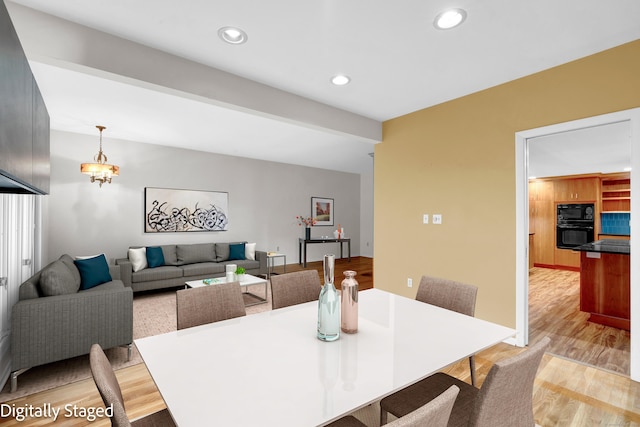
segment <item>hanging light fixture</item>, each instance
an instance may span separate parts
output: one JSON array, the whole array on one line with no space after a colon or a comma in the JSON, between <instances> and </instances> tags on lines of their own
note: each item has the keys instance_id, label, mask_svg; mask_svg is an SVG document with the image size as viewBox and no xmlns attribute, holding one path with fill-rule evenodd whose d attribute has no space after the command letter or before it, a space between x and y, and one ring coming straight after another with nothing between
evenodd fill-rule
<instances>
[{"instance_id":1,"label":"hanging light fixture","mask_svg":"<svg viewBox=\"0 0 640 427\"><path fill-rule=\"evenodd\" d=\"M107 164L108 159L102 150L102 131L107 128L99 125L95 127L100 131L100 141L99 152L94 158L95 163L81 163L81 173L91 176L90 177L91 182L98 182L100 187L101 187L104 182L111 183L113 176L119 176L119 167L115 165Z\"/></svg>"}]
</instances>

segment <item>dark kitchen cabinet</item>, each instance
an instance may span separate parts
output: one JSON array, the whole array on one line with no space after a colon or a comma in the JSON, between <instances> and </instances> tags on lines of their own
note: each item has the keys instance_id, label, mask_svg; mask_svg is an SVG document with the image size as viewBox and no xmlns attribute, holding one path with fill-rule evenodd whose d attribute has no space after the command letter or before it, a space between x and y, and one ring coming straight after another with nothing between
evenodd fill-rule
<instances>
[{"instance_id":1,"label":"dark kitchen cabinet","mask_svg":"<svg viewBox=\"0 0 640 427\"><path fill-rule=\"evenodd\" d=\"M30 67L7 11L4 3L0 1L0 192L26 192L47 193L49 189L49 168L50 160L49 137L49 118L45 104L31 72Z\"/></svg>"}]
</instances>

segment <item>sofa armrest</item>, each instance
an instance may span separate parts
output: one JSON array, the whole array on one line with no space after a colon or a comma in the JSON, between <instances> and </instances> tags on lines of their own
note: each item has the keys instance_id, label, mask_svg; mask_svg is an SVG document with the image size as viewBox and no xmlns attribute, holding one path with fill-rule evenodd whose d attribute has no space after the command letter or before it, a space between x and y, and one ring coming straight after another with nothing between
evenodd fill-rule
<instances>
[{"instance_id":1,"label":"sofa armrest","mask_svg":"<svg viewBox=\"0 0 640 427\"><path fill-rule=\"evenodd\" d=\"M128 258L115 259L116 265L120 266L120 278L123 282L126 287L131 287L132 283L133 266L131 262Z\"/></svg>"},{"instance_id":2,"label":"sofa armrest","mask_svg":"<svg viewBox=\"0 0 640 427\"><path fill-rule=\"evenodd\" d=\"M121 267L117 265L108 265L110 276L111 274L112 280L121 280Z\"/></svg>"},{"instance_id":3,"label":"sofa armrest","mask_svg":"<svg viewBox=\"0 0 640 427\"><path fill-rule=\"evenodd\" d=\"M97 343L106 348L129 344L133 342L133 293L131 288L120 287L102 290L98 289L71 294L31 299L17 302L12 308L11 341L12 371L36 366L81 355L88 354L92 344Z\"/></svg>"},{"instance_id":4,"label":"sofa armrest","mask_svg":"<svg viewBox=\"0 0 640 427\"><path fill-rule=\"evenodd\" d=\"M265 276L268 272L268 263L267 252L265 251L260 251L256 250L255 252L255 256L256 260L260 262L260 268L259 266L260 271L259 274L265 274Z\"/></svg>"}]
</instances>

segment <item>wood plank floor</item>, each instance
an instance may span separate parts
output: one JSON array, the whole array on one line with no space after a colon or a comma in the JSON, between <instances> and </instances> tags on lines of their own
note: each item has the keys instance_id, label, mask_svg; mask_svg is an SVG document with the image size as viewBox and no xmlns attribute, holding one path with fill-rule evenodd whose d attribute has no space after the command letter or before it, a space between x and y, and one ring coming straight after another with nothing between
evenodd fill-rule
<instances>
[{"instance_id":1,"label":"wood plank floor","mask_svg":"<svg viewBox=\"0 0 640 427\"><path fill-rule=\"evenodd\" d=\"M579 272L540 268L536 267L530 270L529 279L529 318L530 326L529 335L531 344L548 335L552 342L549 352L550 353L625 375L630 375L630 332L586 321L590 315L579 310Z\"/></svg>"},{"instance_id":2,"label":"wood plank floor","mask_svg":"<svg viewBox=\"0 0 640 427\"><path fill-rule=\"evenodd\" d=\"M541 364L534 387L534 412L536 422L542 426L617 426L640 425L640 384L631 381L628 377L546 353ZM164 408L164 404L145 366L141 364L117 371L118 380L122 388L129 418L134 419ZM40 407L46 403L63 407L66 403L86 407L96 407L102 404L92 379L88 379L49 391L39 393L9 402L18 407L29 405ZM525 350L505 344L500 344L476 355L476 364L480 385L494 362ZM48 420L29 419L21 422L9 418L0 420L0 425L39 426L47 425L86 426L87 421L77 418L65 418L53 423ZM373 268L371 259L361 258L345 266L357 271L361 290L373 283ZM468 362L464 360L447 368L447 372L469 382ZM109 421L100 420L90 424L94 426L109 426ZM336 282L341 275L343 265L336 263ZM287 265L287 272L300 268L296 265ZM322 264L309 264L309 268L322 269ZM369 275L368 270L371 274L371 282L367 279Z\"/></svg>"}]
</instances>

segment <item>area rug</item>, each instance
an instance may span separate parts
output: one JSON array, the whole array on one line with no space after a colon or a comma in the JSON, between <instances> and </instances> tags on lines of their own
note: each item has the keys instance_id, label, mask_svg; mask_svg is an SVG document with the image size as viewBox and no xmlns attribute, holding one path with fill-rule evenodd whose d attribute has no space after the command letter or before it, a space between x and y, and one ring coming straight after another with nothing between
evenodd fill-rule
<instances>
[{"instance_id":1,"label":"area rug","mask_svg":"<svg viewBox=\"0 0 640 427\"><path fill-rule=\"evenodd\" d=\"M78 381L86 379L91 377L88 355L77 357L32 368L22 374L18 378L18 388L16 392L10 394L10 380L5 384L0 393L0 403L5 402ZM176 303L175 296L176 288L161 291L136 294L133 301L133 334L134 340L140 338L156 335L176 330ZM127 348L116 348L106 349L105 353L115 370L124 368L142 363L142 359L134 344L131 359L127 362ZM244 294L247 315L270 310L271 306L270 286L267 286L267 302L250 306L258 300L250 294ZM249 292L258 295L264 296L264 285L250 286Z\"/></svg>"}]
</instances>

